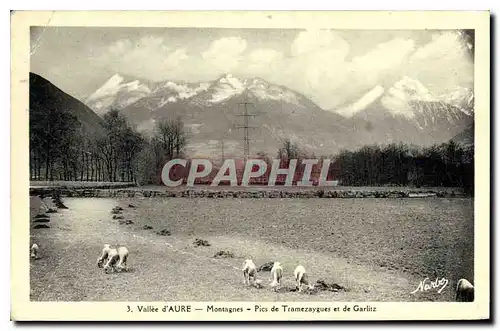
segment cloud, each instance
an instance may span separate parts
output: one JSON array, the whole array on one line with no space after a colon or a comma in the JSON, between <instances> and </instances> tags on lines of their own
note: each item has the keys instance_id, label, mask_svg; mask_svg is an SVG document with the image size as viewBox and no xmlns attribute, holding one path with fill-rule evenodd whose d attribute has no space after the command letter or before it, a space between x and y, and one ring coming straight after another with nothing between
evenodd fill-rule
<instances>
[{"instance_id":1,"label":"cloud","mask_svg":"<svg viewBox=\"0 0 500 331\"><path fill-rule=\"evenodd\" d=\"M189 57L186 50L182 48L168 48L165 41L162 37L145 36L136 41L132 41L128 39L119 40L110 45L107 50L96 59L97 62L109 67L116 72L154 80L159 80L167 78L167 74L178 69L184 61L188 61Z\"/></svg>"},{"instance_id":2,"label":"cloud","mask_svg":"<svg viewBox=\"0 0 500 331\"><path fill-rule=\"evenodd\" d=\"M282 53L272 49L258 49L253 51L248 55L248 59L251 64L265 66L276 61L282 60L283 55Z\"/></svg>"},{"instance_id":3,"label":"cloud","mask_svg":"<svg viewBox=\"0 0 500 331\"><path fill-rule=\"evenodd\" d=\"M169 54L168 55L165 59L164 63L168 66L177 67L181 65L183 61L187 60L189 57L186 50L182 48L181 49L177 49Z\"/></svg>"},{"instance_id":4,"label":"cloud","mask_svg":"<svg viewBox=\"0 0 500 331\"><path fill-rule=\"evenodd\" d=\"M333 53L340 58L346 57L349 47L348 43L336 33L329 30L308 30L299 33L291 45L291 55L295 57L304 55L308 56L317 54L325 51L331 53Z\"/></svg>"},{"instance_id":5,"label":"cloud","mask_svg":"<svg viewBox=\"0 0 500 331\"><path fill-rule=\"evenodd\" d=\"M208 49L202 53L201 57L205 61L207 66L217 70L231 71L240 64L241 55L247 46L247 41L239 37L228 37L219 39L211 43Z\"/></svg>"},{"instance_id":6,"label":"cloud","mask_svg":"<svg viewBox=\"0 0 500 331\"><path fill-rule=\"evenodd\" d=\"M460 55L464 50L464 46L460 41L458 32L446 32L438 34L434 34L432 37L432 41L417 50L413 55L411 61L418 61L418 60L434 58L435 59L454 58Z\"/></svg>"},{"instance_id":7,"label":"cloud","mask_svg":"<svg viewBox=\"0 0 500 331\"><path fill-rule=\"evenodd\" d=\"M322 106L325 106L325 100L332 99L332 91L339 87L343 80L345 68L343 66L345 59L349 52L349 43L337 33L329 30L306 30L298 33L296 37L290 45L288 55L282 59L280 64L274 66L275 72L269 72L264 78L268 77L272 78L279 84L285 85L302 93L311 98Z\"/></svg>"},{"instance_id":8,"label":"cloud","mask_svg":"<svg viewBox=\"0 0 500 331\"><path fill-rule=\"evenodd\" d=\"M271 77L278 80L283 68L284 56L282 52L267 48L253 50L241 59L242 64L235 73L248 77L253 77L257 76L270 78Z\"/></svg>"},{"instance_id":9,"label":"cloud","mask_svg":"<svg viewBox=\"0 0 500 331\"><path fill-rule=\"evenodd\" d=\"M363 55L353 58L350 64L351 70L362 74L366 80L367 75L376 77L377 75L393 68L397 68L402 63L403 59L407 56L414 50L415 44L413 40L402 39L398 38L377 45L374 49ZM368 77L372 79L375 77Z\"/></svg>"},{"instance_id":10,"label":"cloud","mask_svg":"<svg viewBox=\"0 0 500 331\"><path fill-rule=\"evenodd\" d=\"M435 93L446 93L458 86L465 87L472 87L474 75L474 66L468 55L469 48L457 31L445 31L447 32L436 33L432 36L432 40L428 43L417 49L409 59L408 68L408 74L419 79Z\"/></svg>"},{"instance_id":11,"label":"cloud","mask_svg":"<svg viewBox=\"0 0 500 331\"><path fill-rule=\"evenodd\" d=\"M391 74L400 69L402 63L415 48L415 42L411 39L395 38L379 44L372 48L349 59L350 45L347 41L335 32L331 31L320 30L299 33L291 46L290 53L294 55L287 66L292 71L288 80L290 84L310 97L321 106L325 108L331 108L339 105L351 98L359 97L367 89L379 84L381 77Z\"/></svg>"}]
</instances>

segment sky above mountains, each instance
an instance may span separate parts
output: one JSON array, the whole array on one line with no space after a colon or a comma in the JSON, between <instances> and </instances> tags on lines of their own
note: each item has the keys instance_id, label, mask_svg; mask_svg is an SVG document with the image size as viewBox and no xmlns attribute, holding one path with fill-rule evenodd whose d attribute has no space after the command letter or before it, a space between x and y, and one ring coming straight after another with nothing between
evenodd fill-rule
<instances>
[{"instance_id":1,"label":"sky above mountains","mask_svg":"<svg viewBox=\"0 0 500 331\"><path fill-rule=\"evenodd\" d=\"M153 28L120 28L34 27L31 31L32 46L31 71L41 75L65 91L82 100L94 92L115 73L131 76L150 81L177 80L193 82L215 79L224 73L247 77L260 77L275 84L284 85L304 94L324 109L339 108L358 99L376 86L386 89L405 76L417 79L433 94L447 93L459 87L473 88L473 61L468 52L472 45L466 43L458 31L406 30L348 30L237 29Z\"/></svg>"}]
</instances>

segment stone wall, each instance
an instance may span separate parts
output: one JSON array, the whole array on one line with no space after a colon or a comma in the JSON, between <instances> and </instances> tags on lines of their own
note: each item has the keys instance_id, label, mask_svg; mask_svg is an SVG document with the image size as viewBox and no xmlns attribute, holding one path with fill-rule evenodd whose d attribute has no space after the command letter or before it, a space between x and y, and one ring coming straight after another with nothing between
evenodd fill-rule
<instances>
[{"instance_id":1,"label":"stone wall","mask_svg":"<svg viewBox=\"0 0 500 331\"><path fill-rule=\"evenodd\" d=\"M236 191L226 190L222 191L208 190L196 190L164 191L129 189L102 189L46 188L37 188L29 191L31 196L41 195L48 195L57 194L63 197L170 197L193 198L300 198L411 198L444 197L448 198L459 197L468 197L460 190L448 190L444 191L430 190L415 190L411 191L395 190L384 191L370 190L336 190L332 189L328 190L312 190L290 191L275 190L245 191L240 190Z\"/></svg>"}]
</instances>

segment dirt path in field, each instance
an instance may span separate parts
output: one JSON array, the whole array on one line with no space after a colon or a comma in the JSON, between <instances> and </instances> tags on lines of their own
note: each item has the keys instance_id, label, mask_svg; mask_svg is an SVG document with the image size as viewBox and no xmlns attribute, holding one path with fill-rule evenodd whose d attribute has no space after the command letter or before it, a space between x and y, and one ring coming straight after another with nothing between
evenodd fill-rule
<instances>
[{"instance_id":1,"label":"dirt path in field","mask_svg":"<svg viewBox=\"0 0 500 331\"><path fill-rule=\"evenodd\" d=\"M69 209L50 214L50 229L31 229L31 241L39 243L41 259L30 261L31 291L31 300L36 301L399 301L450 300L452 293L452 283L438 296L435 289L425 293L411 294L420 281L411 275L359 265L354 265L338 257L306 250L292 249L262 241L257 238L247 239L234 236L212 236L204 238L212 244L208 247L196 247L192 245L195 236L178 234L170 236L159 236L155 232L162 229L146 230L141 229L143 223L137 220L132 225L119 225L118 220L112 220L111 209L119 203L109 199L89 199L90 205L78 204L71 200L65 202ZM323 279L340 284L348 288L347 292L322 292L311 294L291 292L275 293L269 289L270 276L268 272L259 273L265 288L259 289L245 287L242 282L241 263L248 255L259 265L279 256L285 271L284 287L293 286L293 269L300 262L309 270L311 280ZM96 260L104 243L126 245L130 250L129 272L107 274L96 266ZM212 256L220 249L230 249L235 254L234 258L216 259ZM39 201L32 199L32 215L39 213ZM122 203L124 220L129 216L127 204Z\"/></svg>"}]
</instances>

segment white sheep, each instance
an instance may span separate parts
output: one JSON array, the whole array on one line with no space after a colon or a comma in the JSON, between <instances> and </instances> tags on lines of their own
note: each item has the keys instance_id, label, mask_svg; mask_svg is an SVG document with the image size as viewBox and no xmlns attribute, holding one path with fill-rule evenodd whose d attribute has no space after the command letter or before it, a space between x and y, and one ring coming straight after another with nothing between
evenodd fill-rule
<instances>
[{"instance_id":1,"label":"white sheep","mask_svg":"<svg viewBox=\"0 0 500 331\"><path fill-rule=\"evenodd\" d=\"M283 273L283 269L280 262L274 262L271 272L272 281L270 286L274 289L279 289L281 285L281 281Z\"/></svg>"},{"instance_id":2,"label":"white sheep","mask_svg":"<svg viewBox=\"0 0 500 331\"><path fill-rule=\"evenodd\" d=\"M126 266L129 253L128 248L122 246L117 249L111 248L108 254L108 260L103 270L107 273L115 271L119 271L126 270Z\"/></svg>"},{"instance_id":3,"label":"white sheep","mask_svg":"<svg viewBox=\"0 0 500 331\"><path fill-rule=\"evenodd\" d=\"M129 254L129 252L127 248L123 246L121 247L119 247L118 252L119 260L116 266L116 270L118 271L127 270L127 261Z\"/></svg>"},{"instance_id":4,"label":"white sheep","mask_svg":"<svg viewBox=\"0 0 500 331\"><path fill-rule=\"evenodd\" d=\"M314 289L314 285L310 285L308 281L308 277L305 268L301 265L299 265L295 268L294 273L294 277L296 281L296 285L299 293L302 289L302 284L307 285L310 290Z\"/></svg>"},{"instance_id":5,"label":"white sheep","mask_svg":"<svg viewBox=\"0 0 500 331\"><path fill-rule=\"evenodd\" d=\"M31 258L37 259L38 257L39 246L35 243L34 242L30 250L30 254Z\"/></svg>"},{"instance_id":6,"label":"white sheep","mask_svg":"<svg viewBox=\"0 0 500 331\"><path fill-rule=\"evenodd\" d=\"M114 248L112 248L108 251L108 255L106 264L104 266L104 271L107 273L114 271L115 266L117 262L119 259L118 250Z\"/></svg>"},{"instance_id":7,"label":"white sheep","mask_svg":"<svg viewBox=\"0 0 500 331\"><path fill-rule=\"evenodd\" d=\"M107 244L104 244L104 247L100 256L97 260L97 265L100 269L101 268L103 267L103 263L108 259L109 253L111 249L111 245Z\"/></svg>"},{"instance_id":8,"label":"white sheep","mask_svg":"<svg viewBox=\"0 0 500 331\"><path fill-rule=\"evenodd\" d=\"M457 283L456 292L456 301L467 302L473 302L474 300L474 287L468 280L464 279L460 279Z\"/></svg>"},{"instance_id":9,"label":"white sheep","mask_svg":"<svg viewBox=\"0 0 500 331\"><path fill-rule=\"evenodd\" d=\"M252 283L256 285L257 276L257 272L256 267L252 259L246 259L243 264L242 270L244 279L244 284L246 285L250 285L250 278L252 278ZM260 282L257 283L260 284Z\"/></svg>"}]
</instances>

